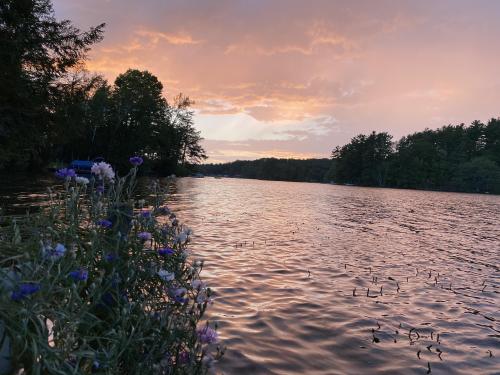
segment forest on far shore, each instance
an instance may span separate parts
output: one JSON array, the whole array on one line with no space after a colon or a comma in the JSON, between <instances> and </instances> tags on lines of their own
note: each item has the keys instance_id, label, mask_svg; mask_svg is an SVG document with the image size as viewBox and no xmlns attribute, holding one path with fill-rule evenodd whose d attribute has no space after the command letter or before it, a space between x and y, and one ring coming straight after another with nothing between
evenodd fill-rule
<instances>
[{"instance_id":1,"label":"forest on far shore","mask_svg":"<svg viewBox=\"0 0 500 375\"><path fill-rule=\"evenodd\" d=\"M271 180L305 181L314 182L331 182L364 186L387 187L500 194L500 117L484 123L475 120L468 126L462 124L444 126L436 130L426 129L401 138L397 141L393 141L393 137L386 132L366 134L361 134L351 139L347 145L334 147L330 159L311 159L305 160L268 158L251 161L238 161L221 164L206 164L198 166L201 172L208 175L223 175Z\"/></svg>"}]
</instances>

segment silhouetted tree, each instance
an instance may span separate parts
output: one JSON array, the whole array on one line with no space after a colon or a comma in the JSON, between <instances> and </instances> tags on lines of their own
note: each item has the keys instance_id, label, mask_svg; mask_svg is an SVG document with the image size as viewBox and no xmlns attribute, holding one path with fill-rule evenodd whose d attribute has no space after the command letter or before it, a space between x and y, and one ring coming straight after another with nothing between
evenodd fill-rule
<instances>
[{"instance_id":1,"label":"silhouetted tree","mask_svg":"<svg viewBox=\"0 0 500 375\"><path fill-rule=\"evenodd\" d=\"M18 167L37 166L49 157L52 143L54 121L53 114L60 102L60 91L56 84L84 60L91 45L101 40L104 23L85 32L80 31L67 20L59 21L55 19L50 0L3 0L0 5L0 169L12 164Z\"/></svg>"}]
</instances>

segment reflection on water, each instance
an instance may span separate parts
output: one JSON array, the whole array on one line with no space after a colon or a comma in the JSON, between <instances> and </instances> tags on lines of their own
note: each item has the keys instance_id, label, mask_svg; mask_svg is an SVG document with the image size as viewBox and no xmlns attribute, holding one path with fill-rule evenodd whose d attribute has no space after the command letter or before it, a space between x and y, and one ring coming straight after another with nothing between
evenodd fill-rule
<instances>
[{"instance_id":1,"label":"reflection on water","mask_svg":"<svg viewBox=\"0 0 500 375\"><path fill-rule=\"evenodd\" d=\"M183 222L196 230L191 248L196 256L206 259L205 278L216 290L217 299L210 310L211 318L219 321L221 337L229 348L218 369L226 374L379 374L412 373L463 374L500 372L500 227L498 220L500 197L494 196L348 187L314 184L231 179L188 179L179 179L170 204Z\"/></svg>"},{"instance_id":2,"label":"reflection on water","mask_svg":"<svg viewBox=\"0 0 500 375\"><path fill-rule=\"evenodd\" d=\"M205 259L204 278L216 291L216 302L209 310L210 318L219 322L219 333L228 349L217 370L227 374L425 374L485 374L500 373L500 227L498 220L500 197L494 196L348 187L316 184L230 179L185 179L178 180L170 198L170 206L182 221L195 230L191 248L194 256Z\"/></svg>"}]
</instances>

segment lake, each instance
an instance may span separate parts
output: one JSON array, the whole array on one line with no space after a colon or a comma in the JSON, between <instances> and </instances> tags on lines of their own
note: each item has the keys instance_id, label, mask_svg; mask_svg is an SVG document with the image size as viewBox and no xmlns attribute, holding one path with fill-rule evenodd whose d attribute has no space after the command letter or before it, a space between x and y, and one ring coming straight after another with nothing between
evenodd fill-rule
<instances>
[{"instance_id":1,"label":"lake","mask_svg":"<svg viewBox=\"0 0 500 375\"><path fill-rule=\"evenodd\" d=\"M228 348L225 356L217 365L217 371L226 374L487 374L500 374L500 196L338 186L322 184L281 182L238 179L180 178L172 189L169 206L183 222L194 230L191 248L193 258L205 259L204 278L215 291L215 302L209 310L209 318L218 322L220 338ZM11 194L3 193L3 202L23 204L32 197L39 199L38 190L29 190L13 198Z\"/></svg>"}]
</instances>

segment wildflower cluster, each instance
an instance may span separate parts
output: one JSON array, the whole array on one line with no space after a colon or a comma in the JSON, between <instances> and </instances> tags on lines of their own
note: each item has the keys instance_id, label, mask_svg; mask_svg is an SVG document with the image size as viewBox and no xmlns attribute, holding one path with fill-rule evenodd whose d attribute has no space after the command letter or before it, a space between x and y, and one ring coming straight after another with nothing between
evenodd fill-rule
<instances>
[{"instance_id":1,"label":"wildflower cluster","mask_svg":"<svg viewBox=\"0 0 500 375\"><path fill-rule=\"evenodd\" d=\"M0 373L13 373L188 374L205 373L214 361L223 356L214 327L201 321L207 307L212 301L212 291L199 278L204 263L197 261L191 262L186 247L193 232L180 224L175 215L164 204L164 191L156 181L150 188L149 201L134 199L137 168L143 161L139 156L129 159L134 168L124 177L119 179L109 164L97 162L92 169L94 178L79 177L73 170L59 170L56 175L65 181L62 188L55 188L49 197L51 203L39 213L0 227Z\"/></svg>"}]
</instances>

